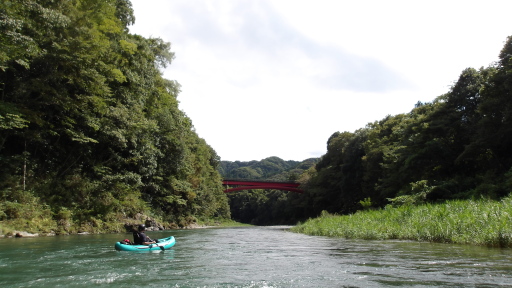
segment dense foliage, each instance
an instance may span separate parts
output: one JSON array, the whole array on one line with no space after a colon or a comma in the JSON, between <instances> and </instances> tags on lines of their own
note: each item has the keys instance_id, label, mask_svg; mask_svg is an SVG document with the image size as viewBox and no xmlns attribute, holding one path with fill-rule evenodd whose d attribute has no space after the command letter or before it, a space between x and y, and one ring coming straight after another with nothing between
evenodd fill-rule
<instances>
[{"instance_id":1,"label":"dense foliage","mask_svg":"<svg viewBox=\"0 0 512 288\"><path fill-rule=\"evenodd\" d=\"M244 223L248 223L260 225L281 224L293 224L304 218L304 210L308 210L303 201L304 195L293 192L283 191L270 189L264 190L256 189L247 191L233 192L228 194L230 204L231 214L234 220ZM277 157L269 157L259 161L253 161L245 162L237 161L233 162L227 161L222 161L219 170L225 179L242 179L276 181L298 181L301 176L318 162L318 158L307 159L301 162L292 160L288 161L283 160Z\"/></svg>"},{"instance_id":2,"label":"dense foliage","mask_svg":"<svg viewBox=\"0 0 512 288\"><path fill-rule=\"evenodd\" d=\"M130 0L23 0L19 1L1 1L0 9L0 219L19 228L53 230L59 232L73 232L95 228L112 230L116 227L101 227L120 220L143 214L164 221L185 225L196 218L230 217L227 198L222 191L221 178L216 169L219 164L219 158L214 150L196 134L190 120L178 107L177 97L180 88L177 82L164 79L160 70L170 64L174 56L169 44L158 38L146 38L129 33L128 26L135 22ZM26 223L37 226L38 222L43 223L37 227L19 227Z\"/></svg>"},{"instance_id":3,"label":"dense foliage","mask_svg":"<svg viewBox=\"0 0 512 288\"><path fill-rule=\"evenodd\" d=\"M222 176L226 179L242 179L261 180L284 181L292 181L297 180L302 173L318 162L318 158L312 158L301 161L290 160L286 161L274 156L257 161L256 160L244 162L245 161L221 161L220 165L218 169Z\"/></svg>"},{"instance_id":4,"label":"dense foliage","mask_svg":"<svg viewBox=\"0 0 512 288\"><path fill-rule=\"evenodd\" d=\"M451 199L500 199L510 194L512 185L512 154L509 150L512 144L512 37L509 37L499 56L499 61L486 68L475 69L471 68L465 69L450 90L430 103L420 103L409 113L386 117L354 132L334 133L327 141L327 152L316 166L308 185L312 199L311 212L316 216L323 210L333 213L351 213L361 208L382 207L388 204L398 205L431 202L441 202Z\"/></svg>"},{"instance_id":5,"label":"dense foliage","mask_svg":"<svg viewBox=\"0 0 512 288\"><path fill-rule=\"evenodd\" d=\"M509 150L512 144L512 37L509 37L499 56L499 61L489 67L477 69L469 68L465 69L447 93L438 97L430 103L419 103L408 113L388 116L354 132L336 132L327 140L327 153L321 157L318 163L294 179L300 182L307 193L299 194L283 192L286 196L273 191L255 191L252 195L244 192L236 196L230 196L232 213L240 221L267 224L296 221L318 216L324 211L330 213L349 214L362 209L381 208L390 205L396 206L442 202L454 199L489 199L498 200L510 194L512 186L512 154ZM268 177L267 172L273 169L260 170L260 166L272 167L273 161L269 161L226 164L222 167L232 167L230 176L257 179Z\"/></svg>"}]
</instances>

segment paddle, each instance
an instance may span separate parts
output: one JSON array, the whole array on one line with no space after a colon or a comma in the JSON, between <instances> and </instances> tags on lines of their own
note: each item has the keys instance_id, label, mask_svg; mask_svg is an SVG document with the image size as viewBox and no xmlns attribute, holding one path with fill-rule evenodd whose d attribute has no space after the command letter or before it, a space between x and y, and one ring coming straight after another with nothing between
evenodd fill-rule
<instances>
[{"instance_id":1,"label":"paddle","mask_svg":"<svg viewBox=\"0 0 512 288\"><path fill-rule=\"evenodd\" d=\"M166 249L161 245L159 244L161 243L156 243L154 244L150 244L149 247L151 248L155 246L155 245L161 249L163 251Z\"/></svg>"}]
</instances>

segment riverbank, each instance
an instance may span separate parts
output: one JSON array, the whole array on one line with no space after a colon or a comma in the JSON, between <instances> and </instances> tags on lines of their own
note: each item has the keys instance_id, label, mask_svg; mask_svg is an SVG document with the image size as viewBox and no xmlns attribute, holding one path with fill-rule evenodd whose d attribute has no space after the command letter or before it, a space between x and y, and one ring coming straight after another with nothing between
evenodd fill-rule
<instances>
[{"instance_id":1,"label":"riverbank","mask_svg":"<svg viewBox=\"0 0 512 288\"><path fill-rule=\"evenodd\" d=\"M43 237L62 235L71 235L75 234L79 235L96 234L107 234L128 232L136 227L140 221L132 222L134 221L126 221L112 224L112 223L107 226L112 229L107 230L91 227L86 227L80 230L71 230L71 232L57 233L52 230L48 231L36 231L32 230L28 231L11 226L5 226L0 221L0 238L20 238ZM192 222L182 227L176 225L168 224L168 223L164 225L153 220L149 221L154 222L150 227L146 221L148 231L172 230L195 229L233 227L251 226L252 225L237 222L229 219L211 219L209 220ZM112 227L116 227L113 230Z\"/></svg>"},{"instance_id":2,"label":"riverbank","mask_svg":"<svg viewBox=\"0 0 512 288\"><path fill-rule=\"evenodd\" d=\"M319 218L311 219L290 229L294 232L311 235L374 240L392 239L475 245L512 248L512 196L499 201L483 200L474 201L470 200L457 200L449 201L443 204L427 204L416 206L388 207L380 210L373 210L361 211L354 214L341 216L324 213Z\"/></svg>"}]
</instances>

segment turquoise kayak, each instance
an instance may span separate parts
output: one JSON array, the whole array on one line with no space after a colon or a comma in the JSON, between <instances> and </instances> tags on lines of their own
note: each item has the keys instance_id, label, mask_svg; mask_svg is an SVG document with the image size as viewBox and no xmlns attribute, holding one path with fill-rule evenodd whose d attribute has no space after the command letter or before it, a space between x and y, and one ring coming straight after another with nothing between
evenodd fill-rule
<instances>
[{"instance_id":1,"label":"turquoise kayak","mask_svg":"<svg viewBox=\"0 0 512 288\"><path fill-rule=\"evenodd\" d=\"M158 243L154 244L146 245L138 245L124 244L120 242L116 242L115 245L115 249L119 251L160 251L167 250L174 246L175 244L175 240L174 236L171 236L166 238L158 239Z\"/></svg>"}]
</instances>

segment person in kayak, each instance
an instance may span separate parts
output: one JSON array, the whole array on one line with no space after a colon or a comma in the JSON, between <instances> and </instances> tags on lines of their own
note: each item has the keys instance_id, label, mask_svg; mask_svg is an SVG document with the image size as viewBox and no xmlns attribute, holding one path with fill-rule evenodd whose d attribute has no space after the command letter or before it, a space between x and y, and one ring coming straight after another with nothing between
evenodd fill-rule
<instances>
[{"instance_id":1,"label":"person in kayak","mask_svg":"<svg viewBox=\"0 0 512 288\"><path fill-rule=\"evenodd\" d=\"M145 231L146 229L144 224L142 224L138 226L138 231L135 231L133 232L134 242L135 245L145 245L156 244L157 242L148 237L145 233Z\"/></svg>"}]
</instances>

